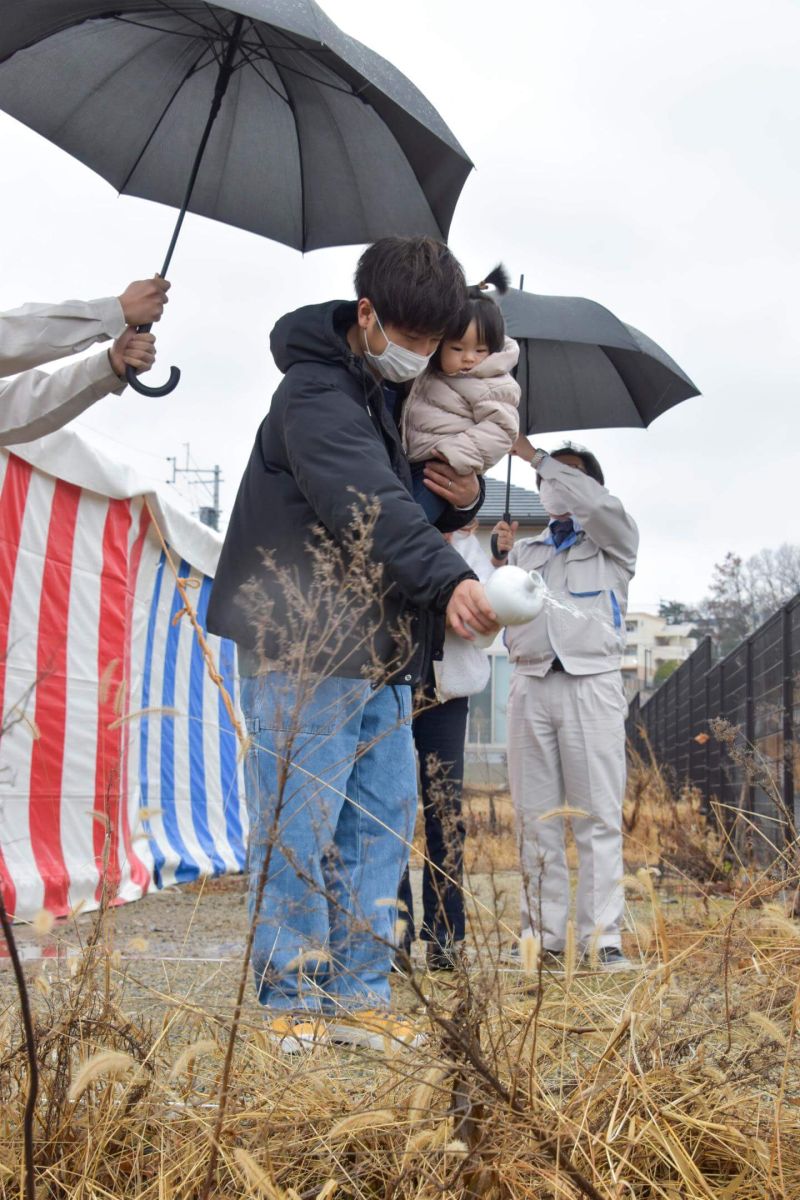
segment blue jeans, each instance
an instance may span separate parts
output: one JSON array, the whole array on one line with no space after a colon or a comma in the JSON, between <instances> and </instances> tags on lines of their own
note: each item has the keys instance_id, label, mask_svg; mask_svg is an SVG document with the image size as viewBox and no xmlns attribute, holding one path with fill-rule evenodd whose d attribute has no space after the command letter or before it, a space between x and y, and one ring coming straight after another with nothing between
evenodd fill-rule
<instances>
[{"instance_id":1,"label":"blue jeans","mask_svg":"<svg viewBox=\"0 0 800 1200\"><path fill-rule=\"evenodd\" d=\"M449 506L447 502L425 486L424 479L425 462L411 463L412 483L412 491L415 500L423 509L430 522L435 524Z\"/></svg>"},{"instance_id":2,"label":"blue jeans","mask_svg":"<svg viewBox=\"0 0 800 1200\"><path fill-rule=\"evenodd\" d=\"M272 1009L338 1011L386 1005L390 1000L389 977L393 955L397 889L408 860L416 803L416 776L411 724L411 690L407 685L373 690L367 681L340 677L327 678L300 692L288 675L276 672L241 680L241 704L252 740L244 775L249 821L250 916L254 914L260 873L269 854L266 883L255 933L253 964L259 1001Z\"/></svg>"}]
</instances>

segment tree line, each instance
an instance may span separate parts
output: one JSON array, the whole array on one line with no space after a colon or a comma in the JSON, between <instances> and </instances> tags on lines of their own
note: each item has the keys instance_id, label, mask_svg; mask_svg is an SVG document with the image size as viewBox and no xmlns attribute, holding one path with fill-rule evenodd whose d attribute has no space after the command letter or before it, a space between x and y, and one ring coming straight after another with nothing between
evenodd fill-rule
<instances>
[{"instance_id":1,"label":"tree line","mask_svg":"<svg viewBox=\"0 0 800 1200\"><path fill-rule=\"evenodd\" d=\"M711 636L719 656L726 655L768 618L775 611L800 591L800 546L784 543L776 549L763 549L746 559L732 551L728 552L722 561L714 565L708 593L699 604L692 606L676 600L661 600L659 614L670 624L688 623L692 626L691 637Z\"/></svg>"}]
</instances>

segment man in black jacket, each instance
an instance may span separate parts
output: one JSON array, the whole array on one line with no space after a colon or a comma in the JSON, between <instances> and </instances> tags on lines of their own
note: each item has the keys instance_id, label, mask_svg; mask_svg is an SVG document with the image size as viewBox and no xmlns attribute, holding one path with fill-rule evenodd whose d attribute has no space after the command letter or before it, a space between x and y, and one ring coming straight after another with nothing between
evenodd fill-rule
<instances>
[{"instance_id":1,"label":"man in black jacket","mask_svg":"<svg viewBox=\"0 0 800 1200\"><path fill-rule=\"evenodd\" d=\"M380 1047L386 1037L414 1042L415 1029L387 1013L397 886L406 864L416 805L416 778L410 722L412 689L441 650L446 620L460 636L493 629L494 614L474 574L440 535L470 522L483 498L482 480L458 475L444 462L426 467L429 489L450 502L436 529L411 497L411 474L397 432L405 384L424 369L450 317L467 299L462 269L445 246L428 238L387 238L363 253L355 277L358 302L337 301L303 308L280 319L271 336L272 353L284 376L261 426L236 499L209 606L209 629L238 642L242 702L253 745L245 775L250 828L251 916L259 904L253 957L259 1000L270 1009L273 1039L288 1053L326 1039Z\"/></svg>"}]
</instances>

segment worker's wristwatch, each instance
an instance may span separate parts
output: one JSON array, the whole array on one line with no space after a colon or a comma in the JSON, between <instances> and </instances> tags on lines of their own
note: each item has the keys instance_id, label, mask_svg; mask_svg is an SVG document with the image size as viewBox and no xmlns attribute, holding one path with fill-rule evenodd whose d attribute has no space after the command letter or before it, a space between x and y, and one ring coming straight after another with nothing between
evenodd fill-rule
<instances>
[{"instance_id":1,"label":"worker's wristwatch","mask_svg":"<svg viewBox=\"0 0 800 1200\"><path fill-rule=\"evenodd\" d=\"M535 449L531 461L531 465L534 470L538 470L539 467L544 458L547 457L547 452L541 449Z\"/></svg>"}]
</instances>

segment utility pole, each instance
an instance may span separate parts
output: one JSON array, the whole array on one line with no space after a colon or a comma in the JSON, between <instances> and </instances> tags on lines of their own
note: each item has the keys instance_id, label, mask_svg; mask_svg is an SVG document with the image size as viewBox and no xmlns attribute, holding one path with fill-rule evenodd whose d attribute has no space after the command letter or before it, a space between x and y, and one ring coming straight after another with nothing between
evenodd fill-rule
<instances>
[{"instance_id":1,"label":"utility pole","mask_svg":"<svg viewBox=\"0 0 800 1200\"><path fill-rule=\"evenodd\" d=\"M189 443L184 443L185 453L185 464L184 468L177 468L177 456L167 456L167 462L172 464L172 478L165 481L171 484L176 484L178 475L189 475L193 477L189 483L200 483L208 490L210 483L212 490L212 504L199 506L198 511L199 520L204 524L213 529L218 531L221 512L220 507L220 499L221 469L218 463L212 468L198 468L189 466Z\"/></svg>"}]
</instances>

